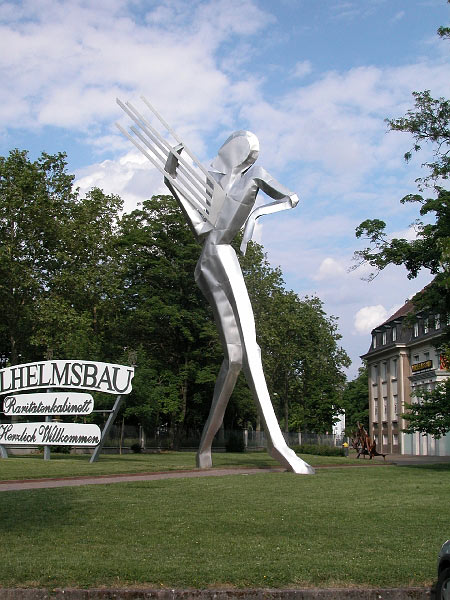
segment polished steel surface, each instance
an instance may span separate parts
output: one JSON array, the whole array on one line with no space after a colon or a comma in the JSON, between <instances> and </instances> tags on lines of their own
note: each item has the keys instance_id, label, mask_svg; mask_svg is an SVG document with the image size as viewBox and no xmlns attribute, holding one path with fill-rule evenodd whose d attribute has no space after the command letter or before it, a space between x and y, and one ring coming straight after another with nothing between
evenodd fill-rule
<instances>
[{"instance_id":1,"label":"polished steel surface","mask_svg":"<svg viewBox=\"0 0 450 600\"><path fill-rule=\"evenodd\" d=\"M287 446L277 420L270 398L263 370L260 349L257 343L253 311L236 253L230 244L241 228L245 226L241 249L244 253L254 230L256 219L263 215L296 207L298 197L279 183L262 168L255 165L259 150L259 141L253 133L246 131L236 131L223 143L208 172L145 99L147 106L178 144L173 146L130 104L118 103L137 125L130 128L138 140L121 127L119 128L164 175L166 185L177 200L192 230L203 246L195 271L195 280L212 307L222 343L224 358L215 386L210 413L204 428L197 457L197 465L202 468L212 467L211 447L213 439L222 423L225 410L241 369L243 370L257 406L268 440L268 450L271 456L290 471L300 474L312 474L315 470L300 458ZM267 204L253 209L259 189L272 200ZM192 160L192 165L182 158L183 152Z\"/></svg>"}]
</instances>

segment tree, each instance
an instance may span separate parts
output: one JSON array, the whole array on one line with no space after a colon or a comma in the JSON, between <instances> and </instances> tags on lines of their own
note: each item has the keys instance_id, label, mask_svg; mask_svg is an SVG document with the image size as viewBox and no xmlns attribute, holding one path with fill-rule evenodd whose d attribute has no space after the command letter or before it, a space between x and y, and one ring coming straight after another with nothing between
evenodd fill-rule
<instances>
[{"instance_id":1,"label":"tree","mask_svg":"<svg viewBox=\"0 0 450 600\"><path fill-rule=\"evenodd\" d=\"M450 430L450 378L445 381L437 384L433 390L420 390L420 396L417 401L410 404L404 404L408 412L402 415L408 422L408 426L403 431L409 433L420 432L423 434L429 434L438 439Z\"/></svg>"},{"instance_id":2,"label":"tree","mask_svg":"<svg viewBox=\"0 0 450 600\"><path fill-rule=\"evenodd\" d=\"M33 329L36 301L48 286L56 265L56 259L62 223L68 219L73 198L72 185L73 177L65 173L65 155L61 153L53 156L44 153L37 161L31 162L26 151L13 150L7 158L0 157L0 304L3 316L1 325L4 341L7 345L3 350L9 349L12 364L17 363L21 354L24 359L34 356L30 342L30 333Z\"/></svg>"},{"instance_id":3,"label":"tree","mask_svg":"<svg viewBox=\"0 0 450 600\"><path fill-rule=\"evenodd\" d=\"M68 219L60 221L59 242L55 254L55 266L46 288L35 301L35 326L29 342L39 349L51 348L54 354L60 356L73 356L93 360L111 359L123 351L123 341L118 341L115 333L119 299L122 288L122 281L117 243L119 213L122 207L122 201L117 195L105 195L99 188L93 188L81 199L76 191L72 199Z\"/></svg>"},{"instance_id":4,"label":"tree","mask_svg":"<svg viewBox=\"0 0 450 600\"><path fill-rule=\"evenodd\" d=\"M122 218L119 244L123 276L121 336L127 345L138 351L138 368L136 372L134 390L127 402L127 413L149 427L167 426L174 438L201 429L208 410L215 379L220 363L220 347L209 307L195 284L194 271L200 250L175 201L169 196L156 196L143 202L143 206Z\"/></svg>"},{"instance_id":5,"label":"tree","mask_svg":"<svg viewBox=\"0 0 450 600\"><path fill-rule=\"evenodd\" d=\"M115 351L111 349L112 316L108 311L114 312L114 300L120 287L114 253L115 233L122 202L116 195L107 196L100 189L93 189L82 199L72 186L74 177L66 172L65 153L59 153L53 156L43 153L35 162L31 162L26 151L13 150L8 157L0 157L0 306L4 316L0 328L4 352L10 355L11 364L44 358L50 349L55 356L100 359Z\"/></svg>"},{"instance_id":6,"label":"tree","mask_svg":"<svg viewBox=\"0 0 450 600\"><path fill-rule=\"evenodd\" d=\"M368 383L368 368L364 365L359 368L357 377L353 380L347 383L344 390L342 404L345 410L346 424L346 431L349 436L358 428L358 423L361 423L368 431L369 425L369 406Z\"/></svg>"}]
</instances>

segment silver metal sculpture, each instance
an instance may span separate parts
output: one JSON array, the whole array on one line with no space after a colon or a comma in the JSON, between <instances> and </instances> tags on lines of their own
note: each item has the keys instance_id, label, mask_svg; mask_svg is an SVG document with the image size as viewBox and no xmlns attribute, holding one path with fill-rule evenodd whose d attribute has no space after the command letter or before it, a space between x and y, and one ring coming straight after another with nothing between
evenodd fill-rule
<instances>
[{"instance_id":1,"label":"silver metal sculpture","mask_svg":"<svg viewBox=\"0 0 450 600\"><path fill-rule=\"evenodd\" d=\"M205 168L145 98L141 99L177 143L174 147L129 103L116 102L136 124L130 128L134 136L118 125L121 130L164 176L165 183L178 202L194 234L203 246L195 271L195 280L212 307L225 355L215 386L210 413L204 428L197 457L197 466L204 469L212 466L211 448L213 439L222 423L226 407L242 367L256 403L267 438L269 454L290 471L300 474L314 474L314 469L295 454L287 445L279 426L270 398L263 370L260 349L257 343L253 311L239 263L231 242L245 224L241 250L244 254L248 243L252 237L256 219L263 215L295 207L298 202L297 196L281 185L262 168L254 165L259 153L259 141L252 132L238 131L232 134L221 147L209 170ZM273 201L254 210L257 194L260 189Z\"/></svg>"}]
</instances>

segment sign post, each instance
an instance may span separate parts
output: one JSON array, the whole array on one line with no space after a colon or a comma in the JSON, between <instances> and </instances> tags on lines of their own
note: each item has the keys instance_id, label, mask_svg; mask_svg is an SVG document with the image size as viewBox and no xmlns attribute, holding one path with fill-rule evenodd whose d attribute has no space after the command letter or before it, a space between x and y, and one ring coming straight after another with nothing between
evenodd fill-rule
<instances>
[{"instance_id":1,"label":"sign post","mask_svg":"<svg viewBox=\"0 0 450 600\"><path fill-rule=\"evenodd\" d=\"M122 395L117 396L117 397L101 435L101 439L99 444L96 447L90 459L90 463L96 462L98 459L105 442L106 437L108 434L114 422L119 411L120 407L122 403Z\"/></svg>"}]
</instances>

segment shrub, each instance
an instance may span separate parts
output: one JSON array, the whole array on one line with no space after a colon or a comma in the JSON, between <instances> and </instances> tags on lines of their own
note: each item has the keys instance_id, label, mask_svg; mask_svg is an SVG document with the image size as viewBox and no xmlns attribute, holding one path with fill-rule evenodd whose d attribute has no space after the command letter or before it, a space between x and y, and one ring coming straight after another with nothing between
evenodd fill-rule
<instances>
[{"instance_id":1,"label":"shrub","mask_svg":"<svg viewBox=\"0 0 450 600\"><path fill-rule=\"evenodd\" d=\"M141 453L141 445L138 443L133 443L130 447L133 453Z\"/></svg>"},{"instance_id":2,"label":"shrub","mask_svg":"<svg viewBox=\"0 0 450 600\"><path fill-rule=\"evenodd\" d=\"M292 446L292 449L298 454L310 454L322 456L345 456L345 452L344 448L340 447L324 445L314 444L302 444L298 445Z\"/></svg>"},{"instance_id":3,"label":"shrub","mask_svg":"<svg viewBox=\"0 0 450 600\"><path fill-rule=\"evenodd\" d=\"M64 454L70 454L70 450L72 449L68 446L62 446L59 445L55 446L51 446L50 449L51 453Z\"/></svg>"},{"instance_id":4,"label":"shrub","mask_svg":"<svg viewBox=\"0 0 450 600\"><path fill-rule=\"evenodd\" d=\"M245 452L245 447L243 437L242 435L231 434L226 443L225 447L227 452Z\"/></svg>"}]
</instances>

